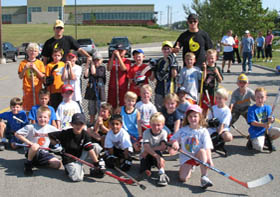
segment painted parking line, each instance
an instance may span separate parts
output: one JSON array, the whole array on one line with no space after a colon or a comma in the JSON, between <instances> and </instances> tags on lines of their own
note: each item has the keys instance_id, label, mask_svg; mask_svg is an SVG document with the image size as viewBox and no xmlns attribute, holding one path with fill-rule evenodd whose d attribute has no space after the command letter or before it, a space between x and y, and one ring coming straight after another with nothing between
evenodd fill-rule
<instances>
[{"instance_id":1,"label":"painted parking line","mask_svg":"<svg viewBox=\"0 0 280 197\"><path fill-rule=\"evenodd\" d=\"M0 112L1 113L7 112L10 108L11 107L7 107L7 108L2 109Z\"/></svg>"},{"instance_id":2,"label":"painted parking line","mask_svg":"<svg viewBox=\"0 0 280 197\"><path fill-rule=\"evenodd\" d=\"M9 78L9 76L7 74L6 76L0 77L0 81L3 80L5 80Z\"/></svg>"}]
</instances>

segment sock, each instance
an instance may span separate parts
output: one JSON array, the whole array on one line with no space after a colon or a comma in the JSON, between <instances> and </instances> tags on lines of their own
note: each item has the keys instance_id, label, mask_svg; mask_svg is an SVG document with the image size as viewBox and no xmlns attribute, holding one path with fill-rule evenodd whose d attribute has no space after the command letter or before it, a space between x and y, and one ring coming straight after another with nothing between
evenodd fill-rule
<instances>
[{"instance_id":1,"label":"sock","mask_svg":"<svg viewBox=\"0 0 280 197\"><path fill-rule=\"evenodd\" d=\"M160 168L159 170L159 174L164 174L165 172L164 168Z\"/></svg>"}]
</instances>

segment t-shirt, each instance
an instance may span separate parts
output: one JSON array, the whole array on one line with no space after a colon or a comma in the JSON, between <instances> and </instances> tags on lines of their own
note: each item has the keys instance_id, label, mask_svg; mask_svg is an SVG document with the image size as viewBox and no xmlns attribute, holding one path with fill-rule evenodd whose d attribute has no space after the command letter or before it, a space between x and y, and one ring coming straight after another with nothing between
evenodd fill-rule
<instances>
[{"instance_id":1,"label":"t-shirt","mask_svg":"<svg viewBox=\"0 0 280 197\"><path fill-rule=\"evenodd\" d=\"M107 148L111 148L115 147L115 148L123 150L129 148L127 149L131 152L133 152L133 150L129 134L128 133L125 129L121 128L121 130L116 134L114 134L112 130L109 131L106 136L105 141L104 147Z\"/></svg>"},{"instance_id":2,"label":"t-shirt","mask_svg":"<svg viewBox=\"0 0 280 197\"><path fill-rule=\"evenodd\" d=\"M51 94L57 93L61 93L61 89L64 83L61 78L62 77L63 69L65 65L65 63L61 61L57 62L59 63L50 62L52 63L47 64L46 69L46 76L50 76L51 74L52 69L57 65L57 68L53 70L52 75L54 78L54 82L49 87L48 85L48 90L49 90Z\"/></svg>"},{"instance_id":3,"label":"t-shirt","mask_svg":"<svg viewBox=\"0 0 280 197\"><path fill-rule=\"evenodd\" d=\"M189 68L185 67L180 71L179 83L183 88L184 86L189 97L193 100L197 101L198 97L199 84L199 80L201 80L201 76L202 76L200 68L196 67Z\"/></svg>"},{"instance_id":4,"label":"t-shirt","mask_svg":"<svg viewBox=\"0 0 280 197\"><path fill-rule=\"evenodd\" d=\"M64 36L60 39L56 39L53 37L46 41L42 50L42 56L50 58L48 62L48 63L53 61L52 56L53 49L58 48L64 49L63 50L63 54L64 52L62 59L60 60L66 62L66 56L69 52L72 49L76 51L80 48L80 46L79 44L73 37L69 36Z\"/></svg>"},{"instance_id":5,"label":"t-shirt","mask_svg":"<svg viewBox=\"0 0 280 197\"><path fill-rule=\"evenodd\" d=\"M0 119L6 120L7 122L7 131L13 133L25 126L28 122L27 116L25 112L26 111L21 110L18 114L14 114L10 111L11 112L5 112L0 114ZM25 123L22 123L19 121L13 118L13 116L17 117L18 118L24 122Z\"/></svg>"},{"instance_id":6,"label":"t-shirt","mask_svg":"<svg viewBox=\"0 0 280 197\"><path fill-rule=\"evenodd\" d=\"M37 118L37 111L40 107L40 105L36 105L32 107L28 115L28 119L33 120L37 121L35 122L38 123ZM54 109L53 107L48 105L48 109L49 108L51 112L50 121L49 119L49 124L51 125L53 120L57 120L56 114Z\"/></svg>"},{"instance_id":7,"label":"t-shirt","mask_svg":"<svg viewBox=\"0 0 280 197\"><path fill-rule=\"evenodd\" d=\"M167 135L168 135L166 130L162 129L158 134L153 134L151 129L148 129L144 131L143 136L143 144L149 144L152 148L158 146L162 145L161 144L161 142L167 142ZM144 152L144 146L142 146L142 152Z\"/></svg>"},{"instance_id":8,"label":"t-shirt","mask_svg":"<svg viewBox=\"0 0 280 197\"><path fill-rule=\"evenodd\" d=\"M143 64L139 66L135 64L132 66L131 66L130 70L129 70L127 75L128 79L132 79L132 83L130 83L130 86L129 91L135 92L139 97L140 95L140 89L136 84L135 82L137 77L140 76L142 71L148 66L147 64ZM151 71L148 71L145 75L146 77L144 83L144 84L148 84L148 77L150 77L151 73Z\"/></svg>"},{"instance_id":9,"label":"t-shirt","mask_svg":"<svg viewBox=\"0 0 280 197\"><path fill-rule=\"evenodd\" d=\"M43 127L38 125L39 124L30 124L25 126L16 132L18 134L23 136L33 143L36 143L40 145L41 147L48 148L50 143L50 140L48 136L48 133L54 132L59 130L57 128L51 125L47 124L44 126Z\"/></svg>"},{"instance_id":10,"label":"t-shirt","mask_svg":"<svg viewBox=\"0 0 280 197\"><path fill-rule=\"evenodd\" d=\"M149 125L150 125L150 118L153 114L157 112L157 110L153 103L151 102L149 102L146 104L141 101L140 101L136 103L135 108L140 112L141 116L141 124L142 126Z\"/></svg>"},{"instance_id":11,"label":"t-shirt","mask_svg":"<svg viewBox=\"0 0 280 197\"><path fill-rule=\"evenodd\" d=\"M81 102L82 101L81 86L81 79L82 71L82 67L78 65L74 65L72 68L72 70L76 77L76 80L68 80L64 81L64 84L68 84L72 85L72 86L74 89L74 94L72 99L73 101L77 101ZM63 69L64 70L66 67L63 68Z\"/></svg>"},{"instance_id":12,"label":"t-shirt","mask_svg":"<svg viewBox=\"0 0 280 197\"><path fill-rule=\"evenodd\" d=\"M208 116L208 120L212 119L213 118L217 118L219 120L220 124L224 124L223 132L224 131L229 131L230 129L230 124L232 116L231 117L231 112L228 106L226 106L222 108L220 108L216 105L215 105L211 108L213 109L214 117L213 116L211 111ZM217 132L217 128L208 128L210 135L215 132Z\"/></svg>"},{"instance_id":13,"label":"t-shirt","mask_svg":"<svg viewBox=\"0 0 280 197\"><path fill-rule=\"evenodd\" d=\"M167 113L167 109L164 107L163 106L161 112L165 118L165 126L172 132L170 133L174 133L174 123L178 120L180 120L180 115L177 109L174 112L170 114Z\"/></svg>"},{"instance_id":14,"label":"t-shirt","mask_svg":"<svg viewBox=\"0 0 280 197\"><path fill-rule=\"evenodd\" d=\"M266 123L268 122L268 118L271 114L272 110L270 106L269 105L265 105L260 107L256 105L254 105L248 108L247 119L248 124L250 125L249 130L250 138L256 138L262 135L264 135L266 129L263 127L257 127L252 125L251 123L254 122L262 123Z\"/></svg>"},{"instance_id":15,"label":"t-shirt","mask_svg":"<svg viewBox=\"0 0 280 197\"><path fill-rule=\"evenodd\" d=\"M255 95L253 90L249 88L246 88L246 90L244 94L242 95L240 92L239 88L237 88L232 94L230 102L230 104L234 104L233 109L233 111L246 111L250 105L251 103L251 98L254 102L255 100Z\"/></svg>"},{"instance_id":16,"label":"t-shirt","mask_svg":"<svg viewBox=\"0 0 280 197\"><path fill-rule=\"evenodd\" d=\"M79 158L81 157L83 151L88 151L93 149L92 143L90 138L85 130L84 130L79 134L75 134L72 128L69 129L56 132L50 133L49 134L50 139L56 140L60 140L59 141L65 152L73 155ZM62 154L62 161L64 165L75 161L75 160Z\"/></svg>"},{"instance_id":17,"label":"t-shirt","mask_svg":"<svg viewBox=\"0 0 280 197\"><path fill-rule=\"evenodd\" d=\"M223 35L223 39L222 37L221 43L225 44L229 44L231 46L223 46L224 50L224 52L232 52L233 50L233 46L235 43L234 38L231 36L225 35L224 37Z\"/></svg>"},{"instance_id":18,"label":"t-shirt","mask_svg":"<svg viewBox=\"0 0 280 197\"><path fill-rule=\"evenodd\" d=\"M70 101L66 103L63 101L60 103L57 109L56 114L57 120L61 121L61 128L63 129L71 127L70 123L72 120L72 116L76 113L81 113L80 108L77 102L70 100L72 101Z\"/></svg>"},{"instance_id":19,"label":"t-shirt","mask_svg":"<svg viewBox=\"0 0 280 197\"><path fill-rule=\"evenodd\" d=\"M265 44L268 45L272 45L272 41L274 37L274 35L272 34L268 35L265 37Z\"/></svg>"},{"instance_id":20,"label":"t-shirt","mask_svg":"<svg viewBox=\"0 0 280 197\"><path fill-rule=\"evenodd\" d=\"M125 106L122 106L120 115L122 116L123 125L122 125L123 127L129 134L137 139L138 139L139 135L138 133L137 116L138 110L135 108L132 113L127 113L125 109Z\"/></svg>"},{"instance_id":21,"label":"t-shirt","mask_svg":"<svg viewBox=\"0 0 280 197\"><path fill-rule=\"evenodd\" d=\"M197 32L191 32L188 30L187 30L180 35L174 45L174 48L176 45L178 41L181 48L182 47L183 47L183 51L182 55L183 59L183 62L185 62L184 59L186 53L188 52L192 52L194 53L196 57L196 61L195 66L202 68L202 63L205 62L206 58L206 51L209 49L213 48L213 45L210 38L206 32L202 30L200 30Z\"/></svg>"},{"instance_id":22,"label":"t-shirt","mask_svg":"<svg viewBox=\"0 0 280 197\"><path fill-rule=\"evenodd\" d=\"M179 111L180 119L183 120L186 114L187 108L191 105L189 101L186 100L184 103L180 103L177 108L178 113Z\"/></svg>"},{"instance_id":23,"label":"t-shirt","mask_svg":"<svg viewBox=\"0 0 280 197\"><path fill-rule=\"evenodd\" d=\"M206 128L193 129L188 126L185 126L180 129L172 136L170 140L172 141L174 140L178 141L180 145L183 152L189 153L194 156L195 156L197 152L201 149L213 149L213 145L209 134ZM180 161L180 165L182 165L187 161L192 159L183 154L180 154L179 157Z\"/></svg>"},{"instance_id":24,"label":"t-shirt","mask_svg":"<svg viewBox=\"0 0 280 197\"><path fill-rule=\"evenodd\" d=\"M257 47L263 47L263 46L265 42L265 38L262 36L260 38L259 36L256 40L257 42Z\"/></svg>"},{"instance_id":25,"label":"t-shirt","mask_svg":"<svg viewBox=\"0 0 280 197\"><path fill-rule=\"evenodd\" d=\"M233 46L234 49L238 49L239 45L239 40L237 39L233 40L235 41L235 44Z\"/></svg>"},{"instance_id":26,"label":"t-shirt","mask_svg":"<svg viewBox=\"0 0 280 197\"><path fill-rule=\"evenodd\" d=\"M206 79L204 81L203 86L203 90L204 94L206 91L204 90L208 90L208 92L210 96L214 96L214 94L217 89L219 84L218 81L218 77L214 71L216 67L217 68L219 73L223 80L223 77L220 67L217 66L213 67L207 66L207 70L206 73L207 71Z\"/></svg>"},{"instance_id":27,"label":"t-shirt","mask_svg":"<svg viewBox=\"0 0 280 197\"><path fill-rule=\"evenodd\" d=\"M254 39L251 37L245 38L247 37L243 37L242 40L242 49L243 51L241 52L252 52L254 44Z\"/></svg>"}]
</instances>

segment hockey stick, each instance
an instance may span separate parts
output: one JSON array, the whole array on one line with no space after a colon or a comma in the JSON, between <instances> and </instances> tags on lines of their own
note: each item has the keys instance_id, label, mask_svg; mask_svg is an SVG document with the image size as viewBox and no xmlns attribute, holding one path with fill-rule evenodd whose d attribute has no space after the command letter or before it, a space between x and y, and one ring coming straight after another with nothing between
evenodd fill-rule
<instances>
[{"instance_id":1,"label":"hockey stick","mask_svg":"<svg viewBox=\"0 0 280 197\"><path fill-rule=\"evenodd\" d=\"M199 102L199 106L202 107L202 103L204 102L202 102L203 96L203 91L204 77L206 70L203 70L202 75L200 87L200 95Z\"/></svg>"},{"instance_id":2,"label":"hockey stick","mask_svg":"<svg viewBox=\"0 0 280 197\"><path fill-rule=\"evenodd\" d=\"M236 127L234 127L236 126L232 124L231 127L236 131L242 136L248 139L249 137L249 135L246 135L242 132Z\"/></svg>"},{"instance_id":3,"label":"hockey stick","mask_svg":"<svg viewBox=\"0 0 280 197\"><path fill-rule=\"evenodd\" d=\"M13 116L13 120L14 119L22 123L26 123L24 121L20 119L15 116Z\"/></svg>"},{"instance_id":4,"label":"hockey stick","mask_svg":"<svg viewBox=\"0 0 280 197\"><path fill-rule=\"evenodd\" d=\"M185 152L180 149L179 152L184 155L190 158L203 165L212 170L229 179L239 184L248 189L258 187L266 184L272 181L275 178L271 175L273 174L268 174L258 179L251 181L247 182L243 182L222 171L216 168L209 165L209 164L202 161L191 154ZM172 148L172 146L170 143L166 143L167 145L168 146Z\"/></svg>"},{"instance_id":5,"label":"hockey stick","mask_svg":"<svg viewBox=\"0 0 280 197\"><path fill-rule=\"evenodd\" d=\"M143 190L147 189L146 188L146 186L143 186L145 185L139 183L138 181L128 174L117 167L114 167L114 169L115 169L122 174L128 178L130 179L128 180L131 180L135 183Z\"/></svg>"},{"instance_id":6,"label":"hockey stick","mask_svg":"<svg viewBox=\"0 0 280 197\"><path fill-rule=\"evenodd\" d=\"M116 89L117 87L116 91L117 107L119 107L119 102L120 104L119 98L120 100L119 95L119 80L118 82L119 78L118 71L119 67L118 69L119 64L117 63L118 59L116 57L115 60L115 70L116 74L115 72L116 82Z\"/></svg>"},{"instance_id":7,"label":"hockey stick","mask_svg":"<svg viewBox=\"0 0 280 197\"><path fill-rule=\"evenodd\" d=\"M63 152L62 154L75 160L92 168L96 168L95 167L94 165L79 158L71 154ZM117 179L118 181L123 182L127 184L133 184L133 180L129 179L125 179L115 175L108 171L105 171L105 174L112 177L113 178ZM18 146L26 147L30 147L30 145L16 143L15 145ZM44 147L40 147L40 149L52 151L50 150L52 149Z\"/></svg>"},{"instance_id":8,"label":"hockey stick","mask_svg":"<svg viewBox=\"0 0 280 197\"><path fill-rule=\"evenodd\" d=\"M32 91L33 101L33 105L36 105L36 94L35 90L34 77L34 72L31 68L30 70L32 83Z\"/></svg>"}]
</instances>

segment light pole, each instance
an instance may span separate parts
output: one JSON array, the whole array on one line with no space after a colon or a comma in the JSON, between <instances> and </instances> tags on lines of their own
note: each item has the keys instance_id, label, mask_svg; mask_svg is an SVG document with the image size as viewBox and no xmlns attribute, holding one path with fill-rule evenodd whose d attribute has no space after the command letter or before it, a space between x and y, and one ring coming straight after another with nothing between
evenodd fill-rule
<instances>
[{"instance_id":1,"label":"light pole","mask_svg":"<svg viewBox=\"0 0 280 197\"><path fill-rule=\"evenodd\" d=\"M0 64L4 64L6 63L6 59L3 57L3 53L2 46L3 48L2 43L2 9L1 0L0 1Z\"/></svg>"},{"instance_id":2,"label":"light pole","mask_svg":"<svg viewBox=\"0 0 280 197\"><path fill-rule=\"evenodd\" d=\"M75 38L77 41L77 9L76 0L75 1Z\"/></svg>"}]
</instances>

